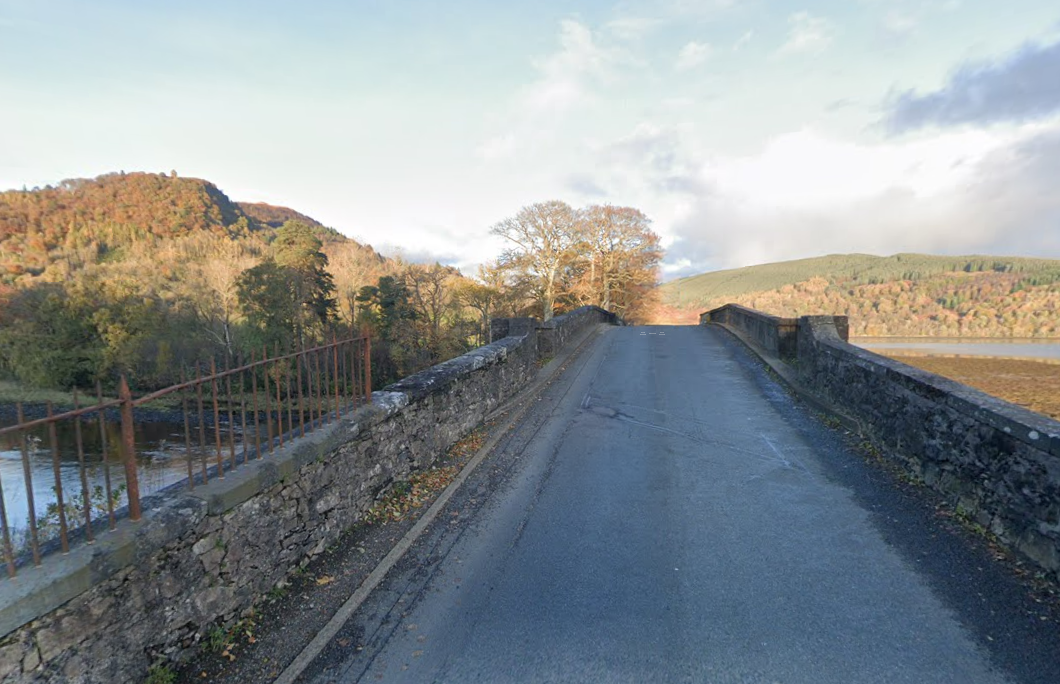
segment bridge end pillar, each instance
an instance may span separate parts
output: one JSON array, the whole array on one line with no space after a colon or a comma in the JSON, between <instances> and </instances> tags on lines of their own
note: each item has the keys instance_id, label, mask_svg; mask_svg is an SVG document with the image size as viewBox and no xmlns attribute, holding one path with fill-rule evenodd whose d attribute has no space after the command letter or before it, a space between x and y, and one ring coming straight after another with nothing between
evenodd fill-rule
<instances>
[{"instance_id":1,"label":"bridge end pillar","mask_svg":"<svg viewBox=\"0 0 1060 684\"><path fill-rule=\"evenodd\" d=\"M495 342L506 337L513 336L522 336L537 330L539 323L535 318L529 317L521 318L496 318L491 320L490 333L490 343Z\"/></svg>"}]
</instances>

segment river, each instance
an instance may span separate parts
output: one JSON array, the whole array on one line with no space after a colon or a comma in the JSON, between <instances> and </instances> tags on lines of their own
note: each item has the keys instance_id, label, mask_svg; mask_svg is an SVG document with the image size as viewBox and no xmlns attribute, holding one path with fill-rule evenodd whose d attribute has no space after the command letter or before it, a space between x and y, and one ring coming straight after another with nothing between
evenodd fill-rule
<instances>
[{"instance_id":1,"label":"river","mask_svg":"<svg viewBox=\"0 0 1060 684\"><path fill-rule=\"evenodd\" d=\"M934 355L949 356L976 356L1043 360L1060 362L1060 340L1052 339L1035 340L1030 339L982 338L974 339L962 338L852 338L851 343L864 348L886 354Z\"/></svg>"},{"instance_id":2,"label":"river","mask_svg":"<svg viewBox=\"0 0 1060 684\"><path fill-rule=\"evenodd\" d=\"M152 421L137 423L135 433L140 489L141 495L149 494L187 478L187 458L183 422ZM28 527L28 509L27 490L19 439L15 434L0 435L0 483L9 526L16 541L22 541ZM118 423L105 422L107 448L104 458L99 423L95 419L82 422L81 428L88 484L91 493L98 487L103 491L105 480L105 464L109 466L112 489L116 491L125 484L124 469L119 453L120 427ZM38 518L45 514L48 504L56 501L54 465L47 432L43 427L34 430L29 439L30 472L36 514ZM82 486L73 421L61 421L55 426L60 447L60 475L65 501L82 495ZM208 463L216 463L215 436L212 427L207 426L205 436ZM198 428L192 427L192 456L195 462L195 471L199 472L202 453L198 447ZM238 459L242 460L241 435L237 424L233 435ZM222 425L223 452L226 462L229 456L227 427ZM128 502L122 493L115 507L121 507ZM72 527L84 523L82 519L69 522ZM105 497L92 497L105 506Z\"/></svg>"}]
</instances>

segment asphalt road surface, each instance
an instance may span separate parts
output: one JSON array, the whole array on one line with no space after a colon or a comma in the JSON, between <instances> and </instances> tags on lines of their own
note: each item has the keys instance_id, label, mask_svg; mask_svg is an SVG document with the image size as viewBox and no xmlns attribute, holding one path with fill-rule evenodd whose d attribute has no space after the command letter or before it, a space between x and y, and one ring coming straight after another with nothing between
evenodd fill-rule
<instances>
[{"instance_id":1,"label":"asphalt road surface","mask_svg":"<svg viewBox=\"0 0 1060 684\"><path fill-rule=\"evenodd\" d=\"M1060 682L1060 635L1053 617L979 547L944 527L915 493L896 491L887 476L845 445L844 439L798 406L726 332L698 327L608 328L556 380L495 454L491 456L307 671L301 682L584 682L915 683Z\"/></svg>"}]
</instances>

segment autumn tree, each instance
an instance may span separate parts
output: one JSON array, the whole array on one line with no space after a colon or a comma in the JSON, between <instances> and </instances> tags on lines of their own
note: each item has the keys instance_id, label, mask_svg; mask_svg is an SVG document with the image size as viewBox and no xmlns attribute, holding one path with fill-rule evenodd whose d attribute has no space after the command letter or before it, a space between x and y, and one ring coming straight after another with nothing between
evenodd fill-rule
<instances>
[{"instance_id":1,"label":"autumn tree","mask_svg":"<svg viewBox=\"0 0 1060 684\"><path fill-rule=\"evenodd\" d=\"M478 282L498 293L491 307L490 317L509 317L532 316L538 311L538 304L535 297L535 284L532 276L522 271L508 268L497 261L480 264L476 277Z\"/></svg>"},{"instance_id":2,"label":"autumn tree","mask_svg":"<svg viewBox=\"0 0 1060 684\"><path fill-rule=\"evenodd\" d=\"M528 274L534 279L536 292L543 320L547 321L553 317L563 270L573 257L572 248L576 241L576 215L571 207L560 201L549 201L524 207L515 216L507 218L492 227L491 232L507 240L511 245L501 253L499 262L503 267Z\"/></svg>"},{"instance_id":3,"label":"autumn tree","mask_svg":"<svg viewBox=\"0 0 1060 684\"><path fill-rule=\"evenodd\" d=\"M517 288L528 284L546 321L557 308L565 309L587 304L595 305L634 320L644 320L654 300L654 292L662 253L658 237L650 228L651 221L639 210L627 207L593 206L576 212L562 202L547 202L526 207L515 216L495 225L493 233L502 236L513 245L505 250L498 261L498 269L504 273L508 285Z\"/></svg>"},{"instance_id":4,"label":"autumn tree","mask_svg":"<svg viewBox=\"0 0 1060 684\"><path fill-rule=\"evenodd\" d=\"M479 346L489 343L489 333L491 320L501 294L500 290L485 284L471 280L464 280L457 285L454 293L457 300L464 306L474 311L477 315L478 320L476 334Z\"/></svg>"},{"instance_id":5,"label":"autumn tree","mask_svg":"<svg viewBox=\"0 0 1060 684\"><path fill-rule=\"evenodd\" d=\"M239 295L237 285L240 274L254 266L260 257L253 254L244 243L223 239L217 239L207 255L184 263L184 286L178 290L194 312L201 331L223 349L226 357L229 361L233 360L235 352L235 331L240 312Z\"/></svg>"},{"instance_id":6,"label":"autumn tree","mask_svg":"<svg viewBox=\"0 0 1060 684\"><path fill-rule=\"evenodd\" d=\"M455 268L436 263L431 265L410 265L403 274L411 306L415 314L422 343L428 353L428 360L432 363L461 353L466 345L458 337L447 333L458 327L459 303L455 296L454 285L460 274Z\"/></svg>"},{"instance_id":7,"label":"autumn tree","mask_svg":"<svg viewBox=\"0 0 1060 684\"><path fill-rule=\"evenodd\" d=\"M393 274L400 269L393 261L384 259L372 249L351 240L346 242L334 241L324 244L323 250L328 258L329 270L333 277L338 317L345 323L352 326L357 319L357 295L361 288L377 282L381 276Z\"/></svg>"},{"instance_id":8,"label":"autumn tree","mask_svg":"<svg viewBox=\"0 0 1060 684\"><path fill-rule=\"evenodd\" d=\"M574 247L578 254L578 270L572 276L571 292L581 292L581 304L592 304L627 318L642 318L650 304L658 278L658 267L662 254L658 236L650 228L651 220L636 208L595 205L579 211L576 232L577 240Z\"/></svg>"}]
</instances>

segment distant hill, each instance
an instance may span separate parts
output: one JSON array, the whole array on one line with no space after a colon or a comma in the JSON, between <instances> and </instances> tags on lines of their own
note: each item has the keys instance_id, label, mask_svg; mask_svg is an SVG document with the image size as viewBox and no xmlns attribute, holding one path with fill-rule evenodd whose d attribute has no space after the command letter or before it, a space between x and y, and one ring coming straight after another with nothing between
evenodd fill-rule
<instances>
[{"instance_id":1,"label":"distant hill","mask_svg":"<svg viewBox=\"0 0 1060 684\"><path fill-rule=\"evenodd\" d=\"M323 224L308 216L290 208L261 203L236 202L237 206L247 215L260 224L279 229L287 220L296 220L313 227L324 228Z\"/></svg>"},{"instance_id":2,"label":"distant hill","mask_svg":"<svg viewBox=\"0 0 1060 684\"><path fill-rule=\"evenodd\" d=\"M235 202L213 184L205 180L162 174L120 172L103 175L93 179L70 179L51 187L0 192L0 283L13 284L25 278L43 275L52 264L61 263L64 275L70 271L70 264L85 265L123 259L130 246L189 238L195 239L208 237L268 243L275 230L291 219L309 224L326 244L353 242L342 234L293 209L263 204Z\"/></svg>"},{"instance_id":3,"label":"distant hill","mask_svg":"<svg viewBox=\"0 0 1060 684\"><path fill-rule=\"evenodd\" d=\"M309 225L323 242L343 242L349 240L343 234L333 228L327 227L311 217L289 208L262 203L236 202L237 206L249 217L259 225L274 228L279 228L288 221L298 221Z\"/></svg>"},{"instance_id":4,"label":"distant hill","mask_svg":"<svg viewBox=\"0 0 1060 684\"><path fill-rule=\"evenodd\" d=\"M855 254L834 255L706 273L673 281L660 287L664 304L685 315L673 314L671 318L690 318L693 311L698 313L732 301L778 315L841 314L850 316L853 335L906 336L910 335L1060 337L1060 260L975 255L954 257L902 254L885 257Z\"/></svg>"},{"instance_id":5,"label":"distant hill","mask_svg":"<svg viewBox=\"0 0 1060 684\"><path fill-rule=\"evenodd\" d=\"M675 306L705 306L726 297L735 297L756 292L763 292L821 277L830 281L857 284L877 284L901 280L916 281L944 273L1015 273L1031 275L1060 275L1060 260L981 256L937 256L918 254L901 254L885 257L861 254L833 255L710 272L671 281L660 286L664 301Z\"/></svg>"},{"instance_id":6,"label":"distant hill","mask_svg":"<svg viewBox=\"0 0 1060 684\"><path fill-rule=\"evenodd\" d=\"M214 185L202 180L147 173L114 173L91 179L73 179L40 189L0 192L0 278L9 282L24 273L39 274L63 253L92 251L102 258L111 250L138 241L175 238L198 232L236 237L248 235L261 227Z\"/></svg>"}]
</instances>

